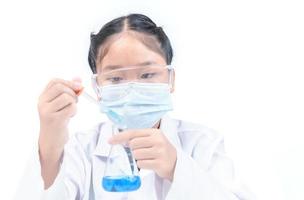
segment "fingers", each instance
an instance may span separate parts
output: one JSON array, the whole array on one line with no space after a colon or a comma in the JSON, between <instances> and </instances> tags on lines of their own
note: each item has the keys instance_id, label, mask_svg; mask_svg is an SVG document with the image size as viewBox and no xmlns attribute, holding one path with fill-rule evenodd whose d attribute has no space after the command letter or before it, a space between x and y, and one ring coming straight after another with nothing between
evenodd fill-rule
<instances>
[{"instance_id":1,"label":"fingers","mask_svg":"<svg viewBox=\"0 0 304 200\"><path fill-rule=\"evenodd\" d=\"M72 88L70 89L79 90L80 88L79 82L80 83L82 82L77 80L81 80L77 78L77 79L74 80L76 81L71 81L55 78L51 80L48 84L45 89L45 91L52 87L54 85L58 83L60 83L67 86L68 87Z\"/></svg>"},{"instance_id":2,"label":"fingers","mask_svg":"<svg viewBox=\"0 0 304 200\"><path fill-rule=\"evenodd\" d=\"M38 103L38 110L42 121L46 121L47 123L57 121L59 122L60 120L65 121L64 119L68 119L67 116L71 117L75 115L76 111L76 104L78 100L77 91L81 91L82 87L81 84L81 80L68 81L61 79L53 79L46 87L42 94L40 95Z\"/></svg>"},{"instance_id":3,"label":"fingers","mask_svg":"<svg viewBox=\"0 0 304 200\"><path fill-rule=\"evenodd\" d=\"M80 77L75 77L71 80L75 82L80 82L81 84L82 80Z\"/></svg>"},{"instance_id":4,"label":"fingers","mask_svg":"<svg viewBox=\"0 0 304 200\"><path fill-rule=\"evenodd\" d=\"M76 77L72 79L72 80L75 86L76 85L80 85L81 86L80 88L75 90L76 95L79 96L82 92L84 88L83 86L82 88L81 84L82 86L82 81L80 77Z\"/></svg>"},{"instance_id":5,"label":"fingers","mask_svg":"<svg viewBox=\"0 0 304 200\"><path fill-rule=\"evenodd\" d=\"M69 105L70 105L77 102L76 97L73 96L73 98L70 94L66 93L63 93L61 94L55 99L51 102L52 106L52 110L50 111L54 112L58 112L62 110Z\"/></svg>"},{"instance_id":6,"label":"fingers","mask_svg":"<svg viewBox=\"0 0 304 200\"><path fill-rule=\"evenodd\" d=\"M70 95L75 97L80 94L80 93L83 88L83 87L81 84L81 79L79 78L72 80L74 81L70 81L54 78L56 79L52 79L46 87L41 96L40 95L40 100L42 100L42 102L50 102L56 98L56 97L65 92L66 93L70 94Z\"/></svg>"},{"instance_id":7,"label":"fingers","mask_svg":"<svg viewBox=\"0 0 304 200\"><path fill-rule=\"evenodd\" d=\"M71 103L73 104L70 104L65 107L56 113L58 115L65 117L72 117L76 114L77 110L77 108L76 103Z\"/></svg>"},{"instance_id":8,"label":"fingers","mask_svg":"<svg viewBox=\"0 0 304 200\"><path fill-rule=\"evenodd\" d=\"M54 83L44 95L44 101L49 102L53 101L54 100L58 97L63 94L67 94L69 95L76 100L77 98L77 96L75 92L72 88L68 87L65 85L61 83L56 83L55 85Z\"/></svg>"},{"instance_id":9,"label":"fingers","mask_svg":"<svg viewBox=\"0 0 304 200\"><path fill-rule=\"evenodd\" d=\"M139 160L136 162L137 166L138 167L144 169L152 169L152 170L156 168L158 164L158 163L155 159L152 159L148 160Z\"/></svg>"},{"instance_id":10,"label":"fingers","mask_svg":"<svg viewBox=\"0 0 304 200\"><path fill-rule=\"evenodd\" d=\"M132 139L128 142L128 146L133 150L139 149L142 148L148 148L152 147L154 143L153 140L152 141L150 137L137 137Z\"/></svg>"},{"instance_id":11,"label":"fingers","mask_svg":"<svg viewBox=\"0 0 304 200\"><path fill-rule=\"evenodd\" d=\"M152 148L140 148L142 149L137 149L132 151L134 158L139 161L139 160L156 159L157 155L157 151L156 151Z\"/></svg>"},{"instance_id":12,"label":"fingers","mask_svg":"<svg viewBox=\"0 0 304 200\"><path fill-rule=\"evenodd\" d=\"M115 144L119 144L127 142L130 140L132 140L134 138L141 137L145 137L150 136L152 132L151 129L147 129L145 130L133 130L125 131L113 136L108 142L113 145Z\"/></svg>"}]
</instances>

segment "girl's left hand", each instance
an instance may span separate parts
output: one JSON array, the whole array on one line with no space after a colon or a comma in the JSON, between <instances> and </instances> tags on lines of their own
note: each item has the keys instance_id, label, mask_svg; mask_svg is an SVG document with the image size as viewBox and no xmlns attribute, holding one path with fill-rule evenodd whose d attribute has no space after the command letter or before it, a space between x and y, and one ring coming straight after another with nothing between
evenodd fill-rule
<instances>
[{"instance_id":1,"label":"girl's left hand","mask_svg":"<svg viewBox=\"0 0 304 200\"><path fill-rule=\"evenodd\" d=\"M152 128L150 129L128 130L120 133L112 137L108 142L113 145L116 144L127 143L131 149L134 157L137 161L137 165L139 168L148 169L155 171L160 177L170 180L172 183L177 157L176 148L171 144L161 131L162 130Z\"/></svg>"}]
</instances>

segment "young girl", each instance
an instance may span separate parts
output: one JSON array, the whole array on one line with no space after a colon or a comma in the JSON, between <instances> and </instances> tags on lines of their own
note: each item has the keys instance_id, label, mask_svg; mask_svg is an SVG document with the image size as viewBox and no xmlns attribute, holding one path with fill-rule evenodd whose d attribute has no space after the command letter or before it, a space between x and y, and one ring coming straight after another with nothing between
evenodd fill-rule
<instances>
[{"instance_id":1,"label":"young girl","mask_svg":"<svg viewBox=\"0 0 304 200\"><path fill-rule=\"evenodd\" d=\"M55 79L50 82L39 98L40 129L39 150L41 173L44 183L44 199L68 199L72 200L105 199L208 199L250 199L243 189L238 185L234 175L232 162L225 155L222 137L208 128L195 124L170 118L166 113L172 109L171 94L174 90L174 68L170 66L173 55L171 44L165 32L146 16L139 14L131 14L113 20L104 25L98 33L91 35L91 43L89 51L89 64L93 73L94 88L98 97L101 111L107 115L110 120L99 124L91 130L85 133L77 133L72 138L68 138L68 125L70 118L76 114L77 97L82 88L81 82ZM137 190L130 192L108 192L102 186L102 180L111 146L116 144L128 144L139 170L141 185ZM113 126L117 127L123 131L118 134L112 135Z\"/></svg>"}]
</instances>

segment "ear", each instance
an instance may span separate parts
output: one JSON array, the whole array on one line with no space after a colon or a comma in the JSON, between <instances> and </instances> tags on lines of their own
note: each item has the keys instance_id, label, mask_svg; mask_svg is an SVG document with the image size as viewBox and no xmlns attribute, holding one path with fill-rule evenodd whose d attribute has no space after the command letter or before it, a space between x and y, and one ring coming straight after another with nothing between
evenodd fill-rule
<instances>
[{"instance_id":1,"label":"ear","mask_svg":"<svg viewBox=\"0 0 304 200\"><path fill-rule=\"evenodd\" d=\"M171 82L172 86L170 91L172 94L175 90L175 70L173 70L172 77L172 84Z\"/></svg>"}]
</instances>

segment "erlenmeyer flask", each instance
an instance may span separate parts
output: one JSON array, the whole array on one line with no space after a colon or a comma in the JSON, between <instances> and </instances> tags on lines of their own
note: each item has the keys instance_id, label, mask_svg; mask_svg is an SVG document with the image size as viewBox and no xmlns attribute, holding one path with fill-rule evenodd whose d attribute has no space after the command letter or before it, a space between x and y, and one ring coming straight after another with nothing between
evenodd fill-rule
<instances>
[{"instance_id":1,"label":"erlenmeyer flask","mask_svg":"<svg viewBox=\"0 0 304 200\"><path fill-rule=\"evenodd\" d=\"M116 145L112 145L110 151L107 161L104 174L102 181L102 185L105 190L111 192L125 192L134 191L138 189L141 185L141 180L139 176L138 169L135 160L129 147L123 144L118 144ZM112 134L119 134L119 130L113 124L112 129Z\"/></svg>"}]
</instances>

